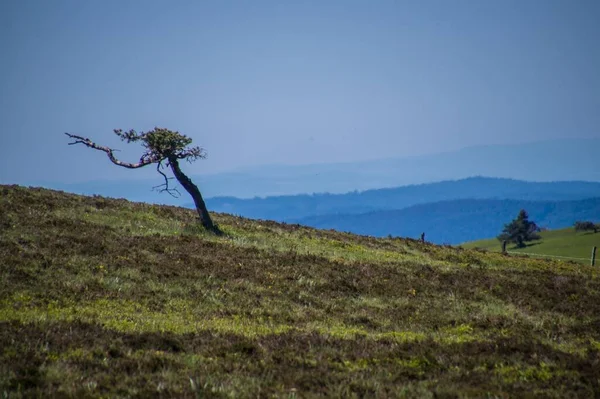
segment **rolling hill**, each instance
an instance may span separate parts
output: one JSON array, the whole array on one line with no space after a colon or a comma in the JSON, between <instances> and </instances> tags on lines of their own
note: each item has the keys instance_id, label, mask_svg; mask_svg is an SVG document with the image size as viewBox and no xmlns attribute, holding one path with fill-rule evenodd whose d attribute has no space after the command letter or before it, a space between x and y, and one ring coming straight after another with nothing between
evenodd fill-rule
<instances>
[{"instance_id":1,"label":"rolling hill","mask_svg":"<svg viewBox=\"0 0 600 399\"><path fill-rule=\"evenodd\" d=\"M554 201L579 200L600 196L600 183L586 182L530 182L507 179L474 177L466 179L425 184L338 194L324 194L285 196L248 199L241 199L229 197L208 198L207 205L215 211L241 215L245 217L283 221L289 221L311 216L338 214L357 214L375 211L390 210L398 210L420 204L461 199L505 199L535 201ZM187 205L187 207L193 207L192 203Z\"/></svg>"},{"instance_id":2,"label":"rolling hill","mask_svg":"<svg viewBox=\"0 0 600 399\"><path fill-rule=\"evenodd\" d=\"M323 215L294 220L298 223L318 228L331 229L381 237L389 235L415 238L425 231L427 240L436 243L459 244L465 242L498 235L505 224L515 218L520 209L527 210L531 220L535 221L540 227L554 229L570 226L577 220L585 220L600 221L600 197L575 201L528 201L506 200L456 200L418 205L399 210L380 211L354 215Z\"/></svg>"},{"instance_id":3,"label":"rolling hill","mask_svg":"<svg viewBox=\"0 0 600 399\"><path fill-rule=\"evenodd\" d=\"M582 265L425 244L409 239L380 239L273 222L254 221L225 214L213 215L226 235L214 236L199 229L192 210L13 186L0 186L0 392L7 397L523 397L593 397L600 389L600 269Z\"/></svg>"},{"instance_id":4,"label":"rolling hill","mask_svg":"<svg viewBox=\"0 0 600 399\"><path fill-rule=\"evenodd\" d=\"M542 182L561 181L589 181L600 182L600 159L597 155L600 139L586 139L572 138L566 139L504 145L494 145L469 147L454 151L424 155L341 163L331 163L300 165L267 165L240 169L233 172L199 176L210 197L226 195L245 198L310 193L343 193L355 190L360 191L467 178L473 176L484 176Z\"/></svg>"},{"instance_id":5,"label":"rolling hill","mask_svg":"<svg viewBox=\"0 0 600 399\"><path fill-rule=\"evenodd\" d=\"M574 228L567 228L556 230L544 231L540 233L542 240L529 242L525 248L519 248L509 245L508 250L515 253L523 253L545 255L552 257L557 257L574 258L573 260L586 264L590 263L592 248L595 246L600 248L600 233L586 232L575 232ZM499 252L501 248L499 241L494 238L490 239L468 242L461 244L461 247L473 249L476 248ZM600 264L600 253L598 253L598 259L597 264Z\"/></svg>"}]
</instances>

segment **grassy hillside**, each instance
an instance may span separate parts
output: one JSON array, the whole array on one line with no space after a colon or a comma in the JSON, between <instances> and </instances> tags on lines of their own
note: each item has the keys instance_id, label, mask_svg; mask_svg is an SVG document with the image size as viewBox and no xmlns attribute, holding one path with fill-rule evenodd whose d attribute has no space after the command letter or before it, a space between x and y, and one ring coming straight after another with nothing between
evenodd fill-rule
<instances>
[{"instance_id":1,"label":"grassy hillside","mask_svg":"<svg viewBox=\"0 0 600 399\"><path fill-rule=\"evenodd\" d=\"M589 264L593 246L600 247L600 233L586 232L575 232L574 228L566 228L568 229L552 230L540 233L542 240L528 243L526 248L515 248L514 246L508 245L507 249L512 252L538 254L544 255L580 258L577 262ZM475 241L460 245L465 248L478 248L499 252L501 249L501 243L496 238L492 239ZM600 259L596 262L600 265ZM597 256L600 257L600 252Z\"/></svg>"},{"instance_id":2,"label":"grassy hillside","mask_svg":"<svg viewBox=\"0 0 600 399\"><path fill-rule=\"evenodd\" d=\"M379 239L219 215L215 218L227 235L220 237L205 234L194 225L192 210L73 195L46 190L0 185L0 391L5 397L36 396L118 397L495 397L534 395L560 398L568 396L592 397L600 391L600 272L592 267L429 245L403 239Z\"/></svg>"}]
</instances>

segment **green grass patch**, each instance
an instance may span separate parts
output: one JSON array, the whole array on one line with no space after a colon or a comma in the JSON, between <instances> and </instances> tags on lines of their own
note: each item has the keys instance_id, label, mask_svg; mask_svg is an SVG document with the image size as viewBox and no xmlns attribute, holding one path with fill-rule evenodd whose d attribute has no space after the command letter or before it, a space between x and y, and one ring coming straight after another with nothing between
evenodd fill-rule
<instances>
[{"instance_id":1,"label":"green grass patch","mask_svg":"<svg viewBox=\"0 0 600 399\"><path fill-rule=\"evenodd\" d=\"M532 254L541 256L545 256L559 260L576 262L590 265L592 250L593 246L600 247L600 233L586 232L576 232L574 228L563 229L540 232L541 240L528 243L526 247L522 248L517 248L513 245L508 244L507 249L510 253L521 254ZM469 249L473 249L477 248L497 252L501 252L501 243L496 239L490 239L471 242L462 244L461 247Z\"/></svg>"}]
</instances>

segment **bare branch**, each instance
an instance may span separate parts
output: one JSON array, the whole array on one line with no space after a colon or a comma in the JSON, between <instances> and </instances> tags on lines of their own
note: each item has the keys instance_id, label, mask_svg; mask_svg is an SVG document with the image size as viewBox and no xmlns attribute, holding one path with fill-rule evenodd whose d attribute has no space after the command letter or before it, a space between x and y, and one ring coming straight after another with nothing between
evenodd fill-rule
<instances>
[{"instance_id":1,"label":"bare branch","mask_svg":"<svg viewBox=\"0 0 600 399\"><path fill-rule=\"evenodd\" d=\"M88 138L68 133L64 133L71 138L75 140L68 145L82 144L88 147L105 152L110 160L116 165L131 169L139 168L150 164L156 162L162 161L162 159L158 159L157 157L143 156L138 163L130 163L121 161L116 158L113 153L115 150L105 146L101 146L93 142Z\"/></svg>"},{"instance_id":2,"label":"bare branch","mask_svg":"<svg viewBox=\"0 0 600 399\"><path fill-rule=\"evenodd\" d=\"M169 193L172 197L177 198L181 197L180 196L180 192L175 188L170 188L169 186L169 182L172 178L167 177L165 173L160 170L162 166L163 168L162 162L158 162L157 165L157 172L161 174L163 177L165 182L163 184L156 186L153 187L154 190L158 189L159 192L165 192Z\"/></svg>"}]
</instances>

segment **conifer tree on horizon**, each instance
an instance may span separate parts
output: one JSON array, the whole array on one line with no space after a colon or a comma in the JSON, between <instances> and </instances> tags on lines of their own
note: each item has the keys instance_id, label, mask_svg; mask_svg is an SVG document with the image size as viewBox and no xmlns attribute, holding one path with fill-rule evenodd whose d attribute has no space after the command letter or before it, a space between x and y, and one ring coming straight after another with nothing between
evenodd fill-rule
<instances>
[{"instance_id":1,"label":"conifer tree on horizon","mask_svg":"<svg viewBox=\"0 0 600 399\"><path fill-rule=\"evenodd\" d=\"M134 130L125 131L115 128L114 133L123 141L130 143L140 142L145 150L137 163L124 162L116 158L114 154L115 150L108 147L99 145L87 138L69 133L64 133L69 137L75 140L68 145L82 144L90 148L105 152L108 156L109 160L116 165L130 169L136 169L152 164L156 164L156 170L164 179L164 183L155 187L161 192L166 192L174 196L179 192L168 184L170 179L162 170L165 166L171 169L172 173L180 184L190 195L194 201L201 224L208 230L220 234L219 228L214 224L208 211L199 189L181 169L179 162L184 159L190 162L207 157L205 151L198 146L190 147L192 139L176 131L172 131L164 128L155 127L152 131L138 133Z\"/></svg>"},{"instance_id":2,"label":"conifer tree on horizon","mask_svg":"<svg viewBox=\"0 0 600 399\"><path fill-rule=\"evenodd\" d=\"M537 233L539 229L536 223L529 220L529 214L523 209L521 209L517 217L503 227L502 233L497 238L501 241L513 242L517 248L524 248L526 242L542 239Z\"/></svg>"}]
</instances>

